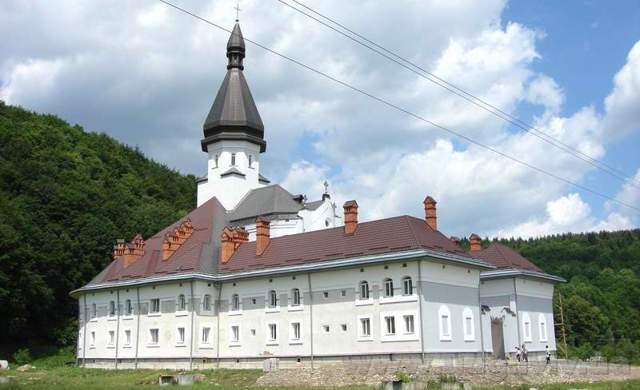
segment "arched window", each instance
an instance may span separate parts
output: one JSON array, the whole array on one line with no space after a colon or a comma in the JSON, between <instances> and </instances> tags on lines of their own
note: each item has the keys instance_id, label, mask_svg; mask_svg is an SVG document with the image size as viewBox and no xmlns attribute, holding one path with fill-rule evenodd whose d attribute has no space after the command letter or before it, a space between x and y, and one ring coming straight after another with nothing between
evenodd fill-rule
<instances>
[{"instance_id":1,"label":"arched window","mask_svg":"<svg viewBox=\"0 0 640 390\"><path fill-rule=\"evenodd\" d=\"M277 307L277 294L275 290L270 290L268 296L268 304L270 308L274 308Z\"/></svg>"},{"instance_id":2,"label":"arched window","mask_svg":"<svg viewBox=\"0 0 640 390\"><path fill-rule=\"evenodd\" d=\"M522 327L523 341L527 342L531 342L532 340L531 324L531 320L528 312L522 312Z\"/></svg>"},{"instance_id":3,"label":"arched window","mask_svg":"<svg viewBox=\"0 0 640 390\"><path fill-rule=\"evenodd\" d=\"M218 168L219 159L219 155L217 153L215 156L215 161L214 159L215 164L215 168Z\"/></svg>"},{"instance_id":4,"label":"arched window","mask_svg":"<svg viewBox=\"0 0 640 390\"><path fill-rule=\"evenodd\" d=\"M231 156L231 165L234 166L236 165L236 153L232 153Z\"/></svg>"},{"instance_id":5,"label":"arched window","mask_svg":"<svg viewBox=\"0 0 640 390\"><path fill-rule=\"evenodd\" d=\"M359 290L360 300L366 300L370 298L369 285L367 281L361 281L359 284Z\"/></svg>"},{"instance_id":6,"label":"arched window","mask_svg":"<svg viewBox=\"0 0 640 390\"><path fill-rule=\"evenodd\" d=\"M240 309L240 299L238 294L233 294L232 298L231 309L233 311L239 311Z\"/></svg>"},{"instance_id":7,"label":"arched window","mask_svg":"<svg viewBox=\"0 0 640 390\"><path fill-rule=\"evenodd\" d=\"M210 311L211 309L211 298L209 294L205 294L203 300L203 309L206 311Z\"/></svg>"},{"instance_id":8,"label":"arched window","mask_svg":"<svg viewBox=\"0 0 640 390\"><path fill-rule=\"evenodd\" d=\"M248 167L251 168L252 168L253 162L253 156L250 154L248 157Z\"/></svg>"},{"instance_id":9,"label":"arched window","mask_svg":"<svg viewBox=\"0 0 640 390\"><path fill-rule=\"evenodd\" d=\"M451 317L449 309L446 305L441 305L438 312L439 324L439 333L441 341L451 341L452 339L451 321Z\"/></svg>"},{"instance_id":10,"label":"arched window","mask_svg":"<svg viewBox=\"0 0 640 390\"><path fill-rule=\"evenodd\" d=\"M96 318L97 316L97 307L96 303L92 303L91 318Z\"/></svg>"},{"instance_id":11,"label":"arched window","mask_svg":"<svg viewBox=\"0 0 640 390\"><path fill-rule=\"evenodd\" d=\"M394 295L393 279L387 278L384 281L384 296L387 297L393 297Z\"/></svg>"},{"instance_id":12,"label":"arched window","mask_svg":"<svg viewBox=\"0 0 640 390\"><path fill-rule=\"evenodd\" d=\"M466 307L463 311L463 332L465 341L475 341L475 334L474 319L473 312L470 308Z\"/></svg>"},{"instance_id":13,"label":"arched window","mask_svg":"<svg viewBox=\"0 0 640 390\"><path fill-rule=\"evenodd\" d=\"M186 301L185 296L184 294L180 294L178 297L177 310L180 311L185 311L186 309Z\"/></svg>"},{"instance_id":14,"label":"arched window","mask_svg":"<svg viewBox=\"0 0 640 390\"><path fill-rule=\"evenodd\" d=\"M539 328L540 342L544 342L548 341L547 332L546 318L544 313L540 313L539 316Z\"/></svg>"},{"instance_id":15,"label":"arched window","mask_svg":"<svg viewBox=\"0 0 640 390\"><path fill-rule=\"evenodd\" d=\"M112 317L116 315L116 306L114 301L110 301L109 306L109 316Z\"/></svg>"},{"instance_id":16,"label":"arched window","mask_svg":"<svg viewBox=\"0 0 640 390\"><path fill-rule=\"evenodd\" d=\"M292 298L291 305L294 306L298 306L301 304L301 300L300 291L298 288L294 288L293 290L292 288Z\"/></svg>"},{"instance_id":17,"label":"arched window","mask_svg":"<svg viewBox=\"0 0 640 390\"><path fill-rule=\"evenodd\" d=\"M407 276L403 278L403 295L412 295L413 293L413 289L412 278L408 276Z\"/></svg>"},{"instance_id":18,"label":"arched window","mask_svg":"<svg viewBox=\"0 0 640 390\"><path fill-rule=\"evenodd\" d=\"M132 315L133 312L131 300L129 299L128 298L125 302L125 315Z\"/></svg>"}]
</instances>

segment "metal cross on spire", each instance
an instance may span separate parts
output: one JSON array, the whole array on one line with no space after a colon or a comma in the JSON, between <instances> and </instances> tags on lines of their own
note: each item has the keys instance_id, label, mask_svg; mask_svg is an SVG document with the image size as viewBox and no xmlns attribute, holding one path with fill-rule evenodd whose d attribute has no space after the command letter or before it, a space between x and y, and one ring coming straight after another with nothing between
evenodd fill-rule
<instances>
[{"instance_id":1,"label":"metal cross on spire","mask_svg":"<svg viewBox=\"0 0 640 390\"><path fill-rule=\"evenodd\" d=\"M237 6L233 8L236 10L236 17L235 21L238 22L239 22L239 13L241 10L240 6L239 5L240 0L237 0L236 5Z\"/></svg>"},{"instance_id":2,"label":"metal cross on spire","mask_svg":"<svg viewBox=\"0 0 640 390\"><path fill-rule=\"evenodd\" d=\"M326 194L328 193L328 189L329 183L325 180L323 183L324 189L324 193Z\"/></svg>"}]
</instances>

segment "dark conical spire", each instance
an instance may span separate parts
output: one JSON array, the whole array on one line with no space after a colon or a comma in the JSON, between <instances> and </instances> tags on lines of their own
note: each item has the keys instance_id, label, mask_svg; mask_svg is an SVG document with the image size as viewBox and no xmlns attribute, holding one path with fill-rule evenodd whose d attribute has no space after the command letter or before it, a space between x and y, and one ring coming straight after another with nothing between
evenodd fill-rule
<instances>
[{"instance_id":1,"label":"dark conical spire","mask_svg":"<svg viewBox=\"0 0 640 390\"><path fill-rule=\"evenodd\" d=\"M227 51L226 55L228 59L227 73L219 89L213 104L203 126L204 138L201 142L202 150L207 152L207 145L222 140L245 140L260 146L260 151L264 152L267 144L264 140L264 126L243 73L243 60L245 56L245 44L239 24L236 22L227 44Z\"/></svg>"}]
</instances>

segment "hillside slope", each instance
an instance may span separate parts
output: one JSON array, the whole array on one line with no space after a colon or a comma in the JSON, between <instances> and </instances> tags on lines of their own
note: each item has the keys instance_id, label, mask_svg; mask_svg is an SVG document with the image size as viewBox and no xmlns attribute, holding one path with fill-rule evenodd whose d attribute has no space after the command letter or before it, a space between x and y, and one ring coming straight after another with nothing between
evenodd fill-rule
<instances>
[{"instance_id":1,"label":"hillside slope","mask_svg":"<svg viewBox=\"0 0 640 390\"><path fill-rule=\"evenodd\" d=\"M138 232L147 237L184 215L195 206L195 177L182 175L145 157L140 151L124 145L104 134L86 132L79 126L72 126L55 116L37 114L0 102L0 319L0 344L48 343L71 344L75 342L77 309L76 302L68 296L68 292L83 285L99 272L109 261L114 240L120 237L129 239Z\"/></svg>"}]
</instances>

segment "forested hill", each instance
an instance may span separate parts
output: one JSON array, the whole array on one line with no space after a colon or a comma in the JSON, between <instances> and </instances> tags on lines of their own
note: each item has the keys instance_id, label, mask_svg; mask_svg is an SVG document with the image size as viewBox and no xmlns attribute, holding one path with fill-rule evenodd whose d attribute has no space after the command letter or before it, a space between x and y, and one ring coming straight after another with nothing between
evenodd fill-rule
<instances>
[{"instance_id":1,"label":"forested hill","mask_svg":"<svg viewBox=\"0 0 640 390\"><path fill-rule=\"evenodd\" d=\"M640 230L627 231L556 235L537 239L518 239L502 240L503 243L516 249L534 262L546 272L564 277L569 283L557 285L555 300L555 317L559 323L559 293L562 296L568 343L579 356L586 357L597 351L610 355L621 355L628 360L640 361ZM561 337L557 329L557 338Z\"/></svg>"},{"instance_id":2,"label":"forested hill","mask_svg":"<svg viewBox=\"0 0 640 390\"><path fill-rule=\"evenodd\" d=\"M146 238L184 215L195 206L195 177L183 175L147 158L138 150L124 145L104 134L86 132L79 126L73 126L52 115L41 115L0 103L0 345L44 343L75 343L77 310L75 303L67 294L87 282L109 263L115 238L132 238L138 231Z\"/></svg>"}]
</instances>

